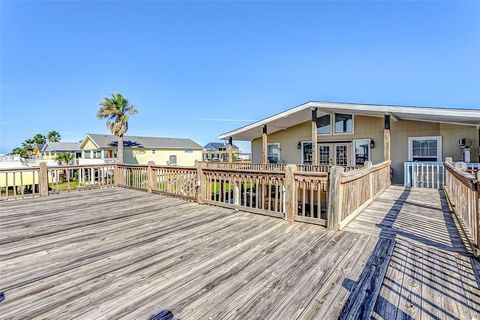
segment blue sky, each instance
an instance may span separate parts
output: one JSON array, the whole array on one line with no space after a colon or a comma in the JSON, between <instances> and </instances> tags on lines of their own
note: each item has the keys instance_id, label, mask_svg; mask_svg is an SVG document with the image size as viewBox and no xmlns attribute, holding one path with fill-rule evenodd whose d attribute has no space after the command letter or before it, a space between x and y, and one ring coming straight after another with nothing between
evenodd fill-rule
<instances>
[{"instance_id":1,"label":"blue sky","mask_svg":"<svg viewBox=\"0 0 480 320\"><path fill-rule=\"evenodd\" d=\"M113 92L122 92L141 111L131 119L129 134L188 137L202 144L215 140L219 134L309 100L478 108L480 103L480 2L168 2L122 2L104 1L24 2L0 1L0 47L1 51L0 82L0 153L5 153L36 133L58 130L65 140L80 140L86 132L105 133L104 123L94 117L101 99ZM248 150L249 143L240 146Z\"/></svg>"}]
</instances>

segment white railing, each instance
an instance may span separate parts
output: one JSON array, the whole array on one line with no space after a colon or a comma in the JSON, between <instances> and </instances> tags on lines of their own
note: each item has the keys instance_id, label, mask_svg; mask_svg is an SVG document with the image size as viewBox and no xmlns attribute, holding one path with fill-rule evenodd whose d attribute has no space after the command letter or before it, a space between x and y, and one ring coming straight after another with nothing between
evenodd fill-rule
<instances>
[{"instance_id":1,"label":"white railing","mask_svg":"<svg viewBox=\"0 0 480 320\"><path fill-rule=\"evenodd\" d=\"M444 184L445 174L444 166L442 162L405 162L404 167L404 186L414 188L426 188L443 189Z\"/></svg>"}]
</instances>

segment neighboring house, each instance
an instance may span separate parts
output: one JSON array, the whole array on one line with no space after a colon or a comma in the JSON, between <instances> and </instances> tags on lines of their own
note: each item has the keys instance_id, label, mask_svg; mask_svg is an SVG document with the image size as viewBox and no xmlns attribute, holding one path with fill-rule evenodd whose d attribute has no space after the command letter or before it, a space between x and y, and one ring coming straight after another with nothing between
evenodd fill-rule
<instances>
[{"instance_id":1,"label":"neighboring house","mask_svg":"<svg viewBox=\"0 0 480 320\"><path fill-rule=\"evenodd\" d=\"M168 165L191 166L202 160L202 147L198 144L190 139L159 137L124 136L124 163L129 164L147 164L150 160L159 165ZM103 160L116 158L117 148L117 137L112 135L94 134L87 134L80 146L82 153L82 160L87 159L96 159Z\"/></svg>"},{"instance_id":2,"label":"neighboring house","mask_svg":"<svg viewBox=\"0 0 480 320\"><path fill-rule=\"evenodd\" d=\"M228 161L228 145L225 143L211 142L203 147L203 161ZM238 146L232 145L232 153L234 159L239 159L240 151Z\"/></svg>"},{"instance_id":3,"label":"neighboring house","mask_svg":"<svg viewBox=\"0 0 480 320\"><path fill-rule=\"evenodd\" d=\"M80 142L66 142L62 141L60 142L47 142L41 145L36 145L34 151L35 153L35 149L40 150L36 154L36 159L55 160L58 155L65 153L71 153L75 158L80 158L81 154L80 146Z\"/></svg>"},{"instance_id":4,"label":"neighboring house","mask_svg":"<svg viewBox=\"0 0 480 320\"><path fill-rule=\"evenodd\" d=\"M35 144L33 151L33 155L34 154L36 158L40 158L41 156L41 151L43 148L45 144Z\"/></svg>"},{"instance_id":5,"label":"neighboring house","mask_svg":"<svg viewBox=\"0 0 480 320\"><path fill-rule=\"evenodd\" d=\"M296 164L311 164L315 157L318 164L332 164L344 166L361 165L367 160L378 163L389 157L392 161L393 183L402 183L404 175L404 163L408 161L440 161L452 156L454 161L479 162L479 142L480 110L397 106L346 103L308 102L301 105L254 123L221 135L219 139L232 139L252 142L252 162L257 163L265 162L264 153L269 162L278 162ZM311 141L316 141L316 156Z\"/></svg>"}]
</instances>

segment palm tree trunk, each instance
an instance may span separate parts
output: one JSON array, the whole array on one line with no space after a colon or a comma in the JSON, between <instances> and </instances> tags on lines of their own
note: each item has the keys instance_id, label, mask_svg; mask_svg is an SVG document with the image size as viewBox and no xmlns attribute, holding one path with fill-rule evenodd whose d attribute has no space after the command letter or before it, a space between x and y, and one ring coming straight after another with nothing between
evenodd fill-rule
<instances>
[{"instance_id":1,"label":"palm tree trunk","mask_svg":"<svg viewBox=\"0 0 480 320\"><path fill-rule=\"evenodd\" d=\"M123 136L118 136L117 138L118 142L117 155L117 159L118 163L123 164L123 154L124 156L123 149L124 149L123 142Z\"/></svg>"}]
</instances>

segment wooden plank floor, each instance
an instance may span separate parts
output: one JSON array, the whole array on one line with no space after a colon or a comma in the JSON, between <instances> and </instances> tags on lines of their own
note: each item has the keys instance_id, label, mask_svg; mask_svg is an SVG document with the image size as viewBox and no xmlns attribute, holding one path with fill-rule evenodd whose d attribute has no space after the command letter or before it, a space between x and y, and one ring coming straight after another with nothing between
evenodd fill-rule
<instances>
[{"instance_id":1,"label":"wooden plank floor","mask_svg":"<svg viewBox=\"0 0 480 320\"><path fill-rule=\"evenodd\" d=\"M319 226L300 223L288 223L283 220L175 199L126 189L113 188L100 190L71 193L33 199L0 202L0 289L5 295L4 301L0 302L0 318L5 319L124 319L147 319L160 313L183 319L231 319L235 318L296 319L332 319L337 317L372 255L379 254L378 239L369 235L347 232L333 232Z\"/></svg>"},{"instance_id":2,"label":"wooden plank floor","mask_svg":"<svg viewBox=\"0 0 480 320\"><path fill-rule=\"evenodd\" d=\"M0 289L6 296L0 307L0 319L70 319L148 319L153 315L163 314L177 319L366 319L371 317L381 319L479 319L480 292L477 278L480 267L465 249L440 193L435 190L417 190L409 192L397 187L391 187L364 211L344 232L333 232L319 226L300 223L288 223L278 219L129 190L116 188L55 195L43 198L0 202Z\"/></svg>"},{"instance_id":3,"label":"wooden plank floor","mask_svg":"<svg viewBox=\"0 0 480 320\"><path fill-rule=\"evenodd\" d=\"M373 318L380 319L480 319L480 284L479 262L467 251L457 230L454 219L449 210L443 191L430 189L415 189L409 190L402 187L392 186L367 208L345 229L350 232L376 236L381 238L394 240L394 246L390 260L374 309Z\"/></svg>"}]
</instances>

